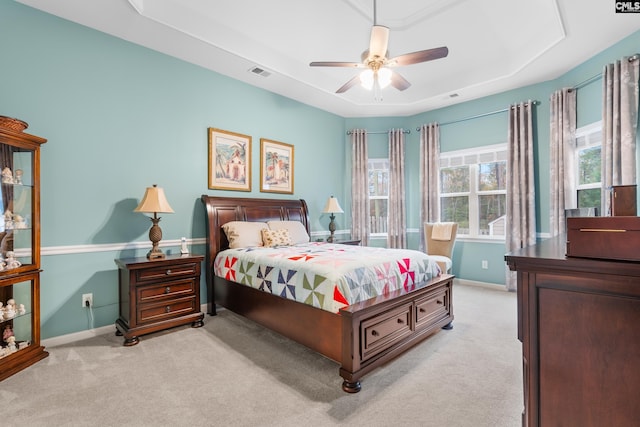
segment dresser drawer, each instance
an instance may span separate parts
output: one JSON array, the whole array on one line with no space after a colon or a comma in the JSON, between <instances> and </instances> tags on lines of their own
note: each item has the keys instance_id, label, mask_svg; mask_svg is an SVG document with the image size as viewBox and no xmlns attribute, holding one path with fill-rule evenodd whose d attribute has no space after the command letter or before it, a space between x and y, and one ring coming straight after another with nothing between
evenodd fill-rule
<instances>
[{"instance_id":1,"label":"dresser drawer","mask_svg":"<svg viewBox=\"0 0 640 427\"><path fill-rule=\"evenodd\" d=\"M407 304L388 311L387 311L361 322L362 347L362 360L368 359L390 347L397 341L412 333L411 323L412 304Z\"/></svg>"},{"instance_id":2,"label":"dresser drawer","mask_svg":"<svg viewBox=\"0 0 640 427\"><path fill-rule=\"evenodd\" d=\"M416 329L429 326L438 320L448 315L449 309L449 297L447 289L437 293L416 301Z\"/></svg>"},{"instance_id":3,"label":"dresser drawer","mask_svg":"<svg viewBox=\"0 0 640 427\"><path fill-rule=\"evenodd\" d=\"M165 304L142 304L138 306L137 319L138 324L141 324L151 322L156 322L169 319L187 314L196 312L199 307L196 307L196 297L194 296L166 302Z\"/></svg>"},{"instance_id":4,"label":"dresser drawer","mask_svg":"<svg viewBox=\"0 0 640 427\"><path fill-rule=\"evenodd\" d=\"M137 301L139 304L144 303L167 299L174 299L194 295L196 291L196 286L200 286L199 285L194 278L181 280L167 281L162 283L137 287Z\"/></svg>"},{"instance_id":5,"label":"dresser drawer","mask_svg":"<svg viewBox=\"0 0 640 427\"><path fill-rule=\"evenodd\" d=\"M200 263L184 263L168 265L160 265L156 267L152 267L135 270L136 278L136 283L139 284L147 282L185 277L190 277L199 276L200 272Z\"/></svg>"}]
</instances>

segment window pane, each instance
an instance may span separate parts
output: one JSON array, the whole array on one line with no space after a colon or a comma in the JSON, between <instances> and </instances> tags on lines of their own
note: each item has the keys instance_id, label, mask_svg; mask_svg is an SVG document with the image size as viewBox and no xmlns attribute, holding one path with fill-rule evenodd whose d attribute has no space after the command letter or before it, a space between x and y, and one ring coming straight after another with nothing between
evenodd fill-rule
<instances>
[{"instance_id":1,"label":"window pane","mask_svg":"<svg viewBox=\"0 0 640 427\"><path fill-rule=\"evenodd\" d=\"M388 170L375 170L369 169L369 196L388 196L388 189L389 183Z\"/></svg>"},{"instance_id":2,"label":"window pane","mask_svg":"<svg viewBox=\"0 0 640 427\"><path fill-rule=\"evenodd\" d=\"M469 192L469 170L468 166L462 166L456 167L441 168L440 172L441 186L441 193L450 193Z\"/></svg>"},{"instance_id":3,"label":"window pane","mask_svg":"<svg viewBox=\"0 0 640 427\"><path fill-rule=\"evenodd\" d=\"M585 189L577 191L578 197L578 208L583 208L596 207L600 210L601 204L601 188L595 188L593 189Z\"/></svg>"},{"instance_id":4,"label":"window pane","mask_svg":"<svg viewBox=\"0 0 640 427\"><path fill-rule=\"evenodd\" d=\"M479 196L479 235L490 235L505 236L506 207L506 195L502 194L498 194L494 195L483 195Z\"/></svg>"},{"instance_id":5,"label":"window pane","mask_svg":"<svg viewBox=\"0 0 640 427\"><path fill-rule=\"evenodd\" d=\"M579 153L578 167L579 179L579 185L598 183L601 181L601 147L599 146L580 150Z\"/></svg>"},{"instance_id":6,"label":"window pane","mask_svg":"<svg viewBox=\"0 0 640 427\"><path fill-rule=\"evenodd\" d=\"M442 222L458 222L458 233L463 234L469 234L469 198L465 196L460 196L456 197L441 197L441 213L440 217Z\"/></svg>"},{"instance_id":7,"label":"window pane","mask_svg":"<svg viewBox=\"0 0 640 427\"><path fill-rule=\"evenodd\" d=\"M388 199L371 199L370 202L370 233L387 233L387 225Z\"/></svg>"},{"instance_id":8,"label":"window pane","mask_svg":"<svg viewBox=\"0 0 640 427\"><path fill-rule=\"evenodd\" d=\"M505 160L500 162L484 163L479 164L478 173L478 191L506 190L506 172L507 166Z\"/></svg>"}]
</instances>

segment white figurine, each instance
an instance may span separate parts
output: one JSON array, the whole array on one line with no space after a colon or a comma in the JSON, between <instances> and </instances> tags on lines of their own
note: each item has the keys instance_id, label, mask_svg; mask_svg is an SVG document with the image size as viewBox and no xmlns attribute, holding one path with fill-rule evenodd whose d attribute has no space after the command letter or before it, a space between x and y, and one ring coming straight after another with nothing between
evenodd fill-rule
<instances>
[{"instance_id":1,"label":"white figurine","mask_svg":"<svg viewBox=\"0 0 640 427\"><path fill-rule=\"evenodd\" d=\"M15 316L15 310L10 306L6 306L4 312L4 317L6 320L11 319Z\"/></svg>"},{"instance_id":2,"label":"white figurine","mask_svg":"<svg viewBox=\"0 0 640 427\"><path fill-rule=\"evenodd\" d=\"M14 214L13 219L13 224L14 228L18 229L22 229L26 228L26 224L23 217L22 216L18 214Z\"/></svg>"},{"instance_id":3,"label":"white figurine","mask_svg":"<svg viewBox=\"0 0 640 427\"><path fill-rule=\"evenodd\" d=\"M5 167L2 171L2 183L14 184L13 183L13 175L11 170L9 167Z\"/></svg>"},{"instance_id":4,"label":"white figurine","mask_svg":"<svg viewBox=\"0 0 640 427\"><path fill-rule=\"evenodd\" d=\"M15 173L14 182L16 184L22 185L22 179L23 173L22 169L16 169Z\"/></svg>"},{"instance_id":5,"label":"white figurine","mask_svg":"<svg viewBox=\"0 0 640 427\"><path fill-rule=\"evenodd\" d=\"M15 342L15 336L9 336L6 341L8 345L7 347L11 353L17 351L16 345Z\"/></svg>"},{"instance_id":6,"label":"white figurine","mask_svg":"<svg viewBox=\"0 0 640 427\"><path fill-rule=\"evenodd\" d=\"M6 269L12 269L17 268L21 266L21 262L14 258L14 252L9 250L6 254L7 258L6 259Z\"/></svg>"},{"instance_id":7,"label":"white figurine","mask_svg":"<svg viewBox=\"0 0 640 427\"><path fill-rule=\"evenodd\" d=\"M18 312L20 315L24 315L26 312L26 310L24 304L19 304L18 308Z\"/></svg>"}]
</instances>

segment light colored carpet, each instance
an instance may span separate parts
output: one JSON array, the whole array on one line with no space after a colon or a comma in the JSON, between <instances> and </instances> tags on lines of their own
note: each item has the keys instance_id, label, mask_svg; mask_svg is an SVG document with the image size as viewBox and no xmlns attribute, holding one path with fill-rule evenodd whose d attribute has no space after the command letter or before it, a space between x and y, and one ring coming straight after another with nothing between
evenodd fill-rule
<instances>
[{"instance_id":1,"label":"light colored carpet","mask_svg":"<svg viewBox=\"0 0 640 427\"><path fill-rule=\"evenodd\" d=\"M203 328L182 327L141 337L140 344L123 348L121 337L109 334L66 345L47 348L51 356L0 383L0 425L5 426L177 426L326 426L348 424L374 426L519 427L522 407L521 347L517 339L516 294L499 290L456 284L454 288L454 330L440 331L399 358L364 377L360 394L343 393L337 364L301 346L225 310L215 317L207 316Z\"/></svg>"}]
</instances>

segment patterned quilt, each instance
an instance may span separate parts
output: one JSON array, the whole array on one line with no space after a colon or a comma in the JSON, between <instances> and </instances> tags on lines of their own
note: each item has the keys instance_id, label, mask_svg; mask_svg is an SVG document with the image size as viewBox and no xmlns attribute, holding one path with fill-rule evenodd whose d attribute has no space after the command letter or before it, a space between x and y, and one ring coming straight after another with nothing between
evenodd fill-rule
<instances>
[{"instance_id":1,"label":"patterned quilt","mask_svg":"<svg viewBox=\"0 0 640 427\"><path fill-rule=\"evenodd\" d=\"M286 298L301 302L332 312L337 313L340 308L399 289L411 290L415 285L441 274L439 267L427 254L418 251L405 249L391 249L334 244L319 242L311 242L292 246L280 247L255 247L224 250L217 255L214 265L214 275Z\"/></svg>"}]
</instances>

